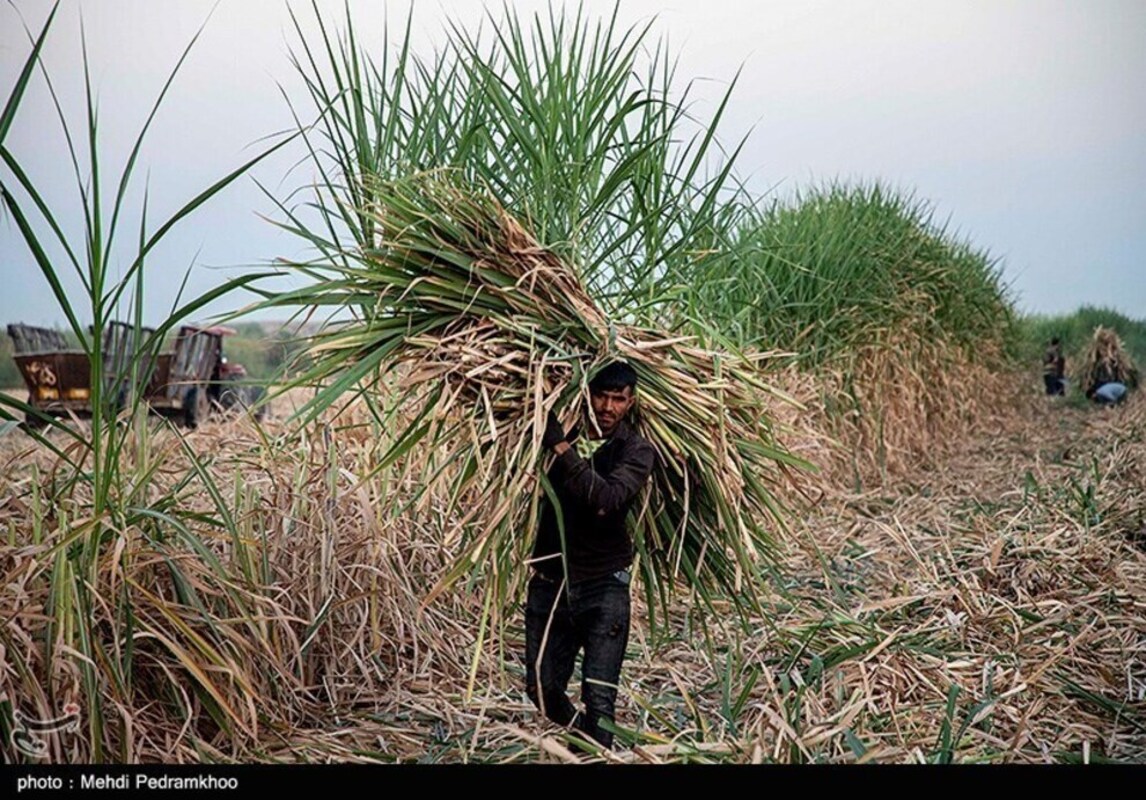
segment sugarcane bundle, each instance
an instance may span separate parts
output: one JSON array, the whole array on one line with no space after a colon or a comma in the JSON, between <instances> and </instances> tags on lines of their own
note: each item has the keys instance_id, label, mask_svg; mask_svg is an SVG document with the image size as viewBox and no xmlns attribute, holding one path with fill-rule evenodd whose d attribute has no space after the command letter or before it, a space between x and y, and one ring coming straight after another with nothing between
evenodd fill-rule
<instances>
[{"instance_id":1,"label":"sugarcane bundle","mask_svg":"<svg viewBox=\"0 0 1146 800\"><path fill-rule=\"evenodd\" d=\"M1082 387L1088 395L1105 383L1114 382L1122 383L1129 388L1137 386L1139 374L1138 369L1132 358L1126 350L1121 339L1115 330L1100 325L1096 327L1084 358Z\"/></svg>"},{"instance_id":2,"label":"sugarcane bundle","mask_svg":"<svg viewBox=\"0 0 1146 800\"><path fill-rule=\"evenodd\" d=\"M526 548L536 527L539 498L543 495L541 438L548 412L554 409L568 426L586 412L589 380L599 367L618 358L632 364L639 376L638 404L632 415L636 427L660 455L646 494L638 504L635 538L650 600L666 600L674 583L683 578L706 598L717 592L754 603L756 576L773 553L783 513L774 493L790 467L807 467L776 442L769 408L789 400L763 380L763 367L774 354L711 349L692 336L667 334L607 317L584 289L573 267L546 248L484 191L459 186L453 174L439 171L391 181L371 193L377 203L366 210L376 227L373 247L336 249L306 271L325 279L271 302L356 308L355 322L331 326L316 336L308 354L312 366L298 381L325 384L311 406L326 409L348 386L396 375L402 406L411 410L389 449L395 458L417 445L433 453L421 491L446 490L454 520L446 543L460 548L458 560L439 588L484 568L504 594L525 571Z\"/></svg>"}]
</instances>

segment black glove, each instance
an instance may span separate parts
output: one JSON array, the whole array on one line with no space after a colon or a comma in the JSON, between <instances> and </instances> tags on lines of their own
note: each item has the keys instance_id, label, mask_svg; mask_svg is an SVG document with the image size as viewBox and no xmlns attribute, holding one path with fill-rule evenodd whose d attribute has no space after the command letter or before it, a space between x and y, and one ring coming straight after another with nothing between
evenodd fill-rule
<instances>
[{"instance_id":1,"label":"black glove","mask_svg":"<svg viewBox=\"0 0 1146 800\"><path fill-rule=\"evenodd\" d=\"M566 434L563 426L552 410L548 414L546 427L543 435L542 442L543 447L547 449L552 449L562 442L566 441Z\"/></svg>"}]
</instances>

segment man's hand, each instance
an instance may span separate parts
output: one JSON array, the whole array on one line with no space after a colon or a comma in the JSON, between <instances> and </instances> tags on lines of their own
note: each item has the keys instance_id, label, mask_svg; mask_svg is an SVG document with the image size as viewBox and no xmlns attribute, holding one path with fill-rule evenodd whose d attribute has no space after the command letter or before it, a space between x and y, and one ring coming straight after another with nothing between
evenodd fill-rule
<instances>
[{"instance_id":1,"label":"man's hand","mask_svg":"<svg viewBox=\"0 0 1146 800\"><path fill-rule=\"evenodd\" d=\"M543 435L542 442L543 447L547 449L554 449L558 445L567 441L566 433L562 424L552 410L548 414L546 427Z\"/></svg>"}]
</instances>

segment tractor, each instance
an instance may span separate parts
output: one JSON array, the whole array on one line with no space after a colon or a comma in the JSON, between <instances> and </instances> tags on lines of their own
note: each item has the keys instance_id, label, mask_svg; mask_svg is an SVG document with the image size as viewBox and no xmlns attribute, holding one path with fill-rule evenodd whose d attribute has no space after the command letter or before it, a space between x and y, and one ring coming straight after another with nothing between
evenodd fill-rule
<instances>
[{"instance_id":1,"label":"tractor","mask_svg":"<svg viewBox=\"0 0 1146 800\"><path fill-rule=\"evenodd\" d=\"M155 331L144 327L137 338L131 325L113 321L103 332L103 392L122 408L139 385L143 387L143 398L152 412L177 419L190 428L196 428L213 410L252 409L257 420L266 412L262 388L243 383L248 373L242 365L228 362L223 353L223 338L236 332L228 327L188 325L179 328L172 351L158 353L152 358L135 358L135 347ZM28 405L34 410L25 415L28 427L41 427L49 416L91 416L91 368L86 352L70 347L59 331L24 325L8 325L8 332L14 343L15 359L29 391Z\"/></svg>"}]
</instances>

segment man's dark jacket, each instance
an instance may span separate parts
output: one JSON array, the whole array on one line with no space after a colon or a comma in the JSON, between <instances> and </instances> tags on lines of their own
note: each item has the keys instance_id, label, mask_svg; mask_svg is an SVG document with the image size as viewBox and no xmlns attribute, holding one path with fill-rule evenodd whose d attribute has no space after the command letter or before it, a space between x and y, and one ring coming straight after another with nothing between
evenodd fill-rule
<instances>
[{"instance_id":1,"label":"man's dark jacket","mask_svg":"<svg viewBox=\"0 0 1146 800\"><path fill-rule=\"evenodd\" d=\"M633 555L632 541L626 525L626 518L652 471L656 457L655 448L634 431L626 420L622 420L610 438L587 460L580 456L573 447L557 457L547 474L560 504L565 522L564 530L570 582L576 583L616 572L631 566ZM543 500L539 530L533 554L536 568L545 576L555 580L565 577L561 554L561 541L554 507L546 496Z\"/></svg>"}]
</instances>

